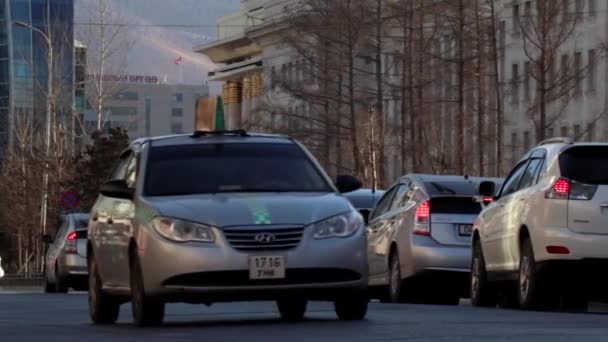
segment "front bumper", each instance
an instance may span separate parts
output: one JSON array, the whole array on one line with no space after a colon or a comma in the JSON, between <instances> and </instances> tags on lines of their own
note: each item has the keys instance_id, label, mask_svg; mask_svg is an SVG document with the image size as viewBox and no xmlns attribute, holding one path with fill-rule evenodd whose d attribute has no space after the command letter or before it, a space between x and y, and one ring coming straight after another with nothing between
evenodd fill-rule
<instances>
[{"instance_id":1,"label":"front bumper","mask_svg":"<svg viewBox=\"0 0 608 342\"><path fill-rule=\"evenodd\" d=\"M445 273L449 272L466 273L470 273L471 254L471 250L470 246L457 246L441 245L430 237L418 236L413 236L411 242L411 249L412 257L411 268L406 275L411 276L415 276L424 273L436 271Z\"/></svg>"},{"instance_id":2,"label":"front bumper","mask_svg":"<svg viewBox=\"0 0 608 342\"><path fill-rule=\"evenodd\" d=\"M205 303L242 300L270 300L295 295L313 300L327 300L351 293L361 293L367 290L367 243L363 229L351 237L320 240L313 240L311 231L307 228L299 245L291 250L277 251L245 252L234 249L224 237L220 230L216 232L216 244L194 243L176 243L165 239L154 232L146 229L140 232L138 242L138 252L143 273L145 292L151 296L162 297L165 301L182 302L200 302ZM249 255L284 256L286 261L286 278L274 280L249 280Z\"/></svg>"},{"instance_id":3,"label":"front bumper","mask_svg":"<svg viewBox=\"0 0 608 342\"><path fill-rule=\"evenodd\" d=\"M608 259L608 235L590 234L580 234L572 231L566 228L557 228L551 227L548 228L531 231L534 251L536 260L539 262L551 260L571 260L594 259ZM570 254L551 254L546 250L547 246L562 246L568 248Z\"/></svg>"}]
</instances>

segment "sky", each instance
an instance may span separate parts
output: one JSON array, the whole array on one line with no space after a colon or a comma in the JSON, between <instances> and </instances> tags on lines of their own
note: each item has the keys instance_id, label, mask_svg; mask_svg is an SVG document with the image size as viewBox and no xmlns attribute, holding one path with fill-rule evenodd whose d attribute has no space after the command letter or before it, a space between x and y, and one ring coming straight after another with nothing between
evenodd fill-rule
<instances>
[{"instance_id":1,"label":"sky","mask_svg":"<svg viewBox=\"0 0 608 342\"><path fill-rule=\"evenodd\" d=\"M240 0L109 0L128 22L129 39L134 45L127 53L128 64L127 69L128 74L143 75L154 75L169 83L202 84L206 78L207 71L215 66L208 58L192 51L192 47L213 41L217 36L216 20L220 17L238 11ZM75 21L78 29L78 23L85 23L90 22L86 8L98 0L75 0ZM181 57L183 62L178 66L174 61ZM189 27L167 27L172 25L183 25ZM153 25L165 25L159 27Z\"/></svg>"}]
</instances>

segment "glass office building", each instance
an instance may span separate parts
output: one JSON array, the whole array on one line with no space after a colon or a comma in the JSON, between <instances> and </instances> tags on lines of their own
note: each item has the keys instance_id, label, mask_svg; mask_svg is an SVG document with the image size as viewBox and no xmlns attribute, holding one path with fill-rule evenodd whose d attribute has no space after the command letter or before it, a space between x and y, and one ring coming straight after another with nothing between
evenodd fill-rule
<instances>
[{"instance_id":1,"label":"glass office building","mask_svg":"<svg viewBox=\"0 0 608 342\"><path fill-rule=\"evenodd\" d=\"M53 67L53 93L58 98L55 110L57 122L68 126L72 123L72 106L74 102L74 31L73 27L74 11L74 0L0 0L0 159L14 139L14 127L25 122L32 122L36 132L44 132L45 127L48 74L47 61L49 50L46 38L30 28L15 24L15 22L21 22L34 27L48 34L52 41L54 62Z\"/></svg>"}]
</instances>

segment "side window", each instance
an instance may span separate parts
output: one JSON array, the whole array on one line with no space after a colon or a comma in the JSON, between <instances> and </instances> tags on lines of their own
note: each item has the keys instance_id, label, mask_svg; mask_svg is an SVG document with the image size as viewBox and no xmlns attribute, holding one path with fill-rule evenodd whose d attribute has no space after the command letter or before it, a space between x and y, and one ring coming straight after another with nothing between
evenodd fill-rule
<instances>
[{"instance_id":1,"label":"side window","mask_svg":"<svg viewBox=\"0 0 608 342\"><path fill-rule=\"evenodd\" d=\"M385 193L385 194L382 198L378 203L373 212L371 216L370 221L376 218L381 215L388 209L397 188L398 187L394 187Z\"/></svg>"},{"instance_id":2,"label":"side window","mask_svg":"<svg viewBox=\"0 0 608 342\"><path fill-rule=\"evenodd\" d=\"M521 180L520 185L518 189L524 189L532 186L536 184L536 182L539 170L542 164L542 159L532 159L526 168Z\"/></svg>"},{"instance_id":3,"label":"side window","mask_svg":"<svg viewBox=\"0 0 608 342\"><path fill-rule=\"evenodd\" d=\"M502 189L500 197L507 196L515 192L519 189L520 180L526 168L525 168L529 161L524 161L516 166L513 170L508 178L505 182Z\"/></svg>"},{"instance_id":4,"label":"side window","mask_svg":"<svg viewBox=\"0 0 608 342\"><path fill-rule=\"evenodd\" d=\"M409 199L408 195L409 189L410 191L409 186L402 184L401 184L395 195L390 207L389 211L391 211L398 208L403 206L408 200Z\"/></svg>"},{"instance_id":5,"label":"side window","mask_svg":"<svg viewBox=\"0 0 608 342\"><path fill-rule=\"evenodd\" d=\"M120 160L118 165L114 171L112 175L111 180L126 180L126 178L128 167L132 158L132 154L126 157L125 157Z\"/></svg>"}]
</instances>

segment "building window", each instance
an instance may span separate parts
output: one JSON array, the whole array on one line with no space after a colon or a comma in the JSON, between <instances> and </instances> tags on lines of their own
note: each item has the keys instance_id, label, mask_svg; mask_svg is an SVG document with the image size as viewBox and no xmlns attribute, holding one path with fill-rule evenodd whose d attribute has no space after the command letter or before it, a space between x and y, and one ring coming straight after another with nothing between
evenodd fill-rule
<instances>
[{"instance_id":1,"label":"building window","mask_svg":"<svg viewBox=\"0 0 608 342\"><path fill-rule=\"evenodd\" d=\"M575 93L578 97L582 92L582 80L583 76L582 63L582 53L580 52L576 52L575 55L574 75L575 77Z\"/></svg>"},{"instance_id":2,"label":"building window","mask_svg":"<svg viewBox=\"0 0 608 342\"><path fill-rule=\"evenodd\" d=\"M175 118L182 118L183 116L183 109L181 108L173 108L172 111L172 117Z\"/></svg>"},{"instance_id":3,"label":"building window","mask_svg":"<svg viewBox=\"0 0 608 342\"><path fill-rule=\"evenodd\" d=\"M527 31L530 28L532 20L532 6L531 1L527 1L525 2L524 15L524 26Z\"/></svg>"},{"instance_id":4,"label":"building window","mask_svg":"<svg viewBox=\"0 0 608 342\"><path fill-rule=\"evenodd\" d=\"M511 138L512 145L511 146L512 163L515 164L515 161L516 163L518 157L517 153L518 149L518 136L516 132L513 132Z\"/></svg>"},{"instance_id":5,"label":"building window","mask_svg":"<svg viewBox=\"0 0 608 342\"><path fill-rule=\"evenodd\" d=\"M561 136L564 137L568 137L568 127L564 126L562 126L561 129Z\"/></svg>"},{"instance_id":6,"label":"building window","mask_svg":"<svg viewBox=\"0 0 608 342\"><path fill-rule=\"evenodd\" d=\"M552 127L548 127L546 131L546 134L547 138L553 138L554 136L554 129Z\"/></svg>"},{"instance_id":7,"label":"building window","mask_svg":"<svg viewBox=\"0 0 608 342\"><path fill-rule=\"evenodd\" d=\"M171 126L171 132L174 134L181 134L183 131L182 123L172 123Z\"/></svg>"},{"instance_id":8,"label":"building window","mask_svg":"<svg viewBox=\"0 0 608 342\"><path fill-rule=\"evenodd\" d=\"M567 80L569 78L570 72L569 67L568 69L569 63L569 58L567 54L563 54L561 57L561 77L562 77ZM566 92L570 89L568 83L571 83L566 81L562 81L562 89L565 93Z\"/></svg>"},{"instance_id":9,"label":"building window","mask_svg":"<svg viewBox=\"0 0 608 342\"><path fill-rule=\"evenodd\" d=\"M576 20L578 21L582 21L584 17L584 8L585 6L584 1L586 0L576 0L575 4Z\"/></svg>"},{"instance_id":10,"label":"building window","mask_svg":"<svg viewBox=\"0 0 608 342\"><path fill-rule=\"evenodd\" d=\"M182 103L183 101L183 94L181 93L175 93L177 94L173 94L173 102Z\"/></svg>"},{"instance_id":11,"label":"building window","mask_svg":"<svg viewBox=\"0 0 608 342\"><path fill-rule=\"evenodd\" d=\"M581 134L581 126L579 124L575 124L577 125L574 125L574 133L573 131L574 136L573 138L577 140L580 138Z\"/></svg>"},{"instance_id":12,"label":"building window","mask_svg":"<svg viewBox=\"0 0 608 342\"><path fill-rule=\"evenodd\" d=\"M531 73L530 66L530 62L526 61L524 67L524 100L529 101L531 96L530 93L531 87L530 89Z\"/></svg>"},{"instance_id":13,"label":"building window","mask_svg":"<svg viewBox=\"0 0 608 342\"><path fill-rule=\"evenodd\" d=\"M588 53L588 91L593 92L595 92L596 88L596 71L597 73L596 61L597 57L596 56L596 51L595 49L591 49Z\"/></svg>"},{"instance_id":14,"label":"building window","mask_svg":"<svg viewBox=\"0 0 608 342\"><path fill-rule=\"evenodd\" d=\"M152 102L150 98L146 98L145 103L145 124L146 136L150 136L151 134L151 110Z\"/></svg>"},{"instance_id":15,"label":"building window","mask_svg":"<svg viewBox=\"0 0 608 342\"><path fill-rule=\"evenodd\" d=\"M519 102L519 65L517 64L513 64L512 67L512 100L514 104L518 104Z\"/></svg>"},{"instance_id":16,"label":"building window","mask_svg":"<svg viewBox=\"0 0 608 342\"><path fill-rule=\"evenodd\" d=\"M112 116L135 116L137 113L137 108L135 107L108 107L107 110Z\"/></svg>"},{"instance_id":17,"label":"building window","mask_svg":"<svg viewBox=\"0 0 608 342\"><path fill-rule=\"evenodd\" d=\"M523 135L524 143L524 147L526 151L530 149L530 143L531 145L530 136L530 132L526 131L525 131Z\"/></svg>"},{"instance_id":18,"label":"building window","mask_svg":"<svg viewBox=\"0 0 608 342\"><path fill-rule=\"evenodd\" d=\"M564 3L564 7L562 9L562 21L564 24L567 23L570 17L570 12L569 14L570 9L569 2L565 2L567 3Z\"/></svg>"},{"instance_id":19,"label":"building window","mask_svg":"<svg viewBox=\"0 0 608 342\"><path fill-rule=\"evenodd\" d=\"M130 101L134 101L138 100L139 97L137 92L131 91L126 91L122 92L119 92L115 94L114 93L113 99L115 100Z\"/></svg>"},{"instance_id":20,"label":"building window","mask_svg":"<svg viewBox=\"0 0 608 342\"><path fill-rule=\"evenodd\" d=\"M513 34L516 36L518 36L520 32L520 23L519 10L519 6L518 4L514 4L513 7Z\"/></svg>"},{"instance_id":21,"label":"building window","mask_svg":"<svg viewBox=\"0 0 608 342\"><path fill-rule=\"evenodd\" d=\"M505 22L504 20L500 22L499 29L499 48L501 52L501 55L503 55L506 45L506 20Z\"/></svg>"},{"instance_id":22,"label":"building window","mask_svg":"<svg viewBox=\"0 0 608 342\"><path fill-rule=\"evenodd\" d=\"M597 7L596 0L589 0L588 3L588 8L589 16L591 17L595 17L597 14Z\"/></svg>"}]
</instances>

